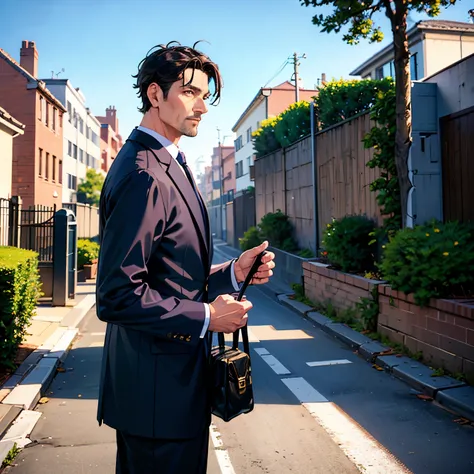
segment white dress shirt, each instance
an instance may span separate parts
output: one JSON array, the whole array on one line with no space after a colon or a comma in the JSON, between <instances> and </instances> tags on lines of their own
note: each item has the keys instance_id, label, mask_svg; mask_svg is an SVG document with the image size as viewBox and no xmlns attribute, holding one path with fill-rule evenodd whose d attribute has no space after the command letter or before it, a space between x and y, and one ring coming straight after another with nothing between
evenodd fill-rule
<instances>
[{"instance_id":1,"label":"white dress shirt","mask_svg":"<svg viewBox=\"0 0 474 474\"><path fill-rule=\"evenodd\" d=\"M177 145L173 143L165 137L159 134L155 131L148 128L142 126L138 126L137 129L152 136L168 151L175 161L180 151ZM208 304L204 302L205 312L205 319L203 327L200 338L204 337L208 329L210 321L210 309ZM240 289L240 288L236 279L235 274L234 268L235 260L233 260L231 264L231 278L233 286L237 293ZM178 164L183 173L185 174L184 170L181 165Z\"/></svg>"}]
</instances>

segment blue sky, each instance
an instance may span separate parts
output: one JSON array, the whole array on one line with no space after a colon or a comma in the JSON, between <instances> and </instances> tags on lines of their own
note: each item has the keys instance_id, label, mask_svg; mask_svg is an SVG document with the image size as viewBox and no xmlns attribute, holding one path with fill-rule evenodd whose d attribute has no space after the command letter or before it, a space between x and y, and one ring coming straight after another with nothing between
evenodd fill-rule
<instances>
[{"instance_id":1,"label":"blue sky","mask_svg":"<svg viewBox=\"0 0 474 474\"><path fill-rule=\"evenodd\" d=\"M307 58L301 60L300 74L306 88L313 88L323 72L330 78L350 78L349 73L366 59L390 42L391 34L387 20L382 16L378 17L386 35L384 43L372 45L362 40L358 46L349 46L341 40L342 35L321 33L310 20L319 9L301 6L298 0L53 0L0 0L0 46L18 60L22 40L35 40L39 54L39 77L44 78L65 69L58 77L70 79L74 87L81 88L86 97L87 104L95 115L104 115L106 106L113 105L117 108L121 134L125 139L142 118L137 109L139 101L132 86L138 63L154 45L176 40L188 46L201 39L209 42L200 45L200 49L211 57L219 66L224 78L224 87L221 102L217 107L212 107L201 123L198 138L184 138L180 144L192 165L201 157L203 164L209 164L213 146L217 145L217 127L221 128L221 136L232 135L231 128L261 87L265 85L293 52L306 53ZM458 0L456 5L444 11L439 18L466 21L470 0ZM276 85L291 78L292 68L289 64L269 85ZM417 21L425 16L411 13L411 21ZM225 139L225 145L232 145L232 137Z\"/></svg>"}]
</instances>

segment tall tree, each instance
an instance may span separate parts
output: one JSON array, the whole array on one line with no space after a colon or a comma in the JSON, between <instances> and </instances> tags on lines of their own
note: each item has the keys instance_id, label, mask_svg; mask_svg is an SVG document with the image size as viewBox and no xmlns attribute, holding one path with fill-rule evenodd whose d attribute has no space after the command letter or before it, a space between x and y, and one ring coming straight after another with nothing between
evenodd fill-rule
<instances>
[{"instance_id":1,"label":"tall tree","mask_svg":"<svg viewBox=\"0 0 474 474\"><path fill-rule=\"evenodd\" d=\"M80 202L97 206L99 205L101 191L105 180L104 176L99 172L92 168L89 168L86 173L86 178L79 184L77 192L77 198L78 202Z\"/></svg>"},{"instance_id":2,"label":"tall tree","mask_svg":"<svg viewBox=\"0 0 474 474\"><path fill-rule=\"evenodd\" d=\"M409 180L407 163L411 142L411 101L410 58L407 33L407 19L410 11L425 12L431 17L439 15L441 8L455 4L457 0L429 0L425 1L415 0L300 0L301 4L306 6L321 7L333 6L333 11L328 14L321 14L313 16L313 23L322 28L323 32L332 32L339 33L343 27L349 26L342 39L349 44L358 44L360 38L368 39L372 42L381 42L384 36L381 28L374 23L373 16L378 13L385 13L390 22L393 35L396 97L396 118L395 159L400 189L400 195L403 225L406 225L408 195L411 185Z\"/></svg>"}]
</instances>

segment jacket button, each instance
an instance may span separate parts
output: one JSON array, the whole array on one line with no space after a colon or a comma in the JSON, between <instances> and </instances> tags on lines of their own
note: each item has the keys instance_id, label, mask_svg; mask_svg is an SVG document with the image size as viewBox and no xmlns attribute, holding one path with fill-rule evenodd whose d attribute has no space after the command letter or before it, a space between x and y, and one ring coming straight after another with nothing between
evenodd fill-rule
<instances>
[{"instance_id":1,"label":"jacket button","mask_svg":"<svg viewBox=\"0 0 474 474\"><path fill-rule=\"evenodd\" d=\"M190 342L191 341L191 337L192 336L188 335L185 340L187 341L185 342Z\"/></svg>"},{"instance_id":2,"label":"jacket button","mask_svg":"<svg viewBox=\"0 0 474 474\"><path fill-rule=\"evenodd\" d=\"M179 338L180 340L184 340L184 336L182 335L180 335Z\"/></svg>"}]
</instances>

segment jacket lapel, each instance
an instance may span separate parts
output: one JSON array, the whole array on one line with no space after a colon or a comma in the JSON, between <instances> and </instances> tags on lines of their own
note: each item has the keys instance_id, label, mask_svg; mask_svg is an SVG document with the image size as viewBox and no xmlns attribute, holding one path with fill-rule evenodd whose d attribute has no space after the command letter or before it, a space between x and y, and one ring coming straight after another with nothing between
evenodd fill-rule
<instances>
[{"instance_id":1,"label":"jacket lapel","mask_svg":"<svg viewBox=\"0 0 474 474\"><path fill-rule=\"evenodd\" d=\"M199 233L202 249L209 264L209 242L208 237L210 230L201 209L198 199L202 199L200 194L198 198L191 183L178 163L162 145L153 137L147 133L134 129L128 140L137 142L151 151L160 163L165 166L166 172L177 188L190 212L193 222ZM204 205L205 213L207 211Z\"/></svg>"}]
</instances>

